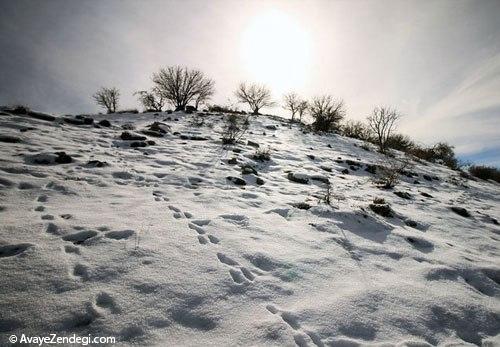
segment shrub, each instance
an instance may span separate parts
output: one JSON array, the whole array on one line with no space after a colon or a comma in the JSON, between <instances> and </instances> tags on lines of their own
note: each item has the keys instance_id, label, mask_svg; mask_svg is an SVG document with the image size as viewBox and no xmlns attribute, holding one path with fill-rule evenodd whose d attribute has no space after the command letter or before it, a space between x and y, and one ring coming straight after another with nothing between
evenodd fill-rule
<instances>
[{"instance_id":1,"label":"shrub","mask_svg":"<svg viewBox=\"0 0 500 347\"><path fill-rule=\"evenodd\" d=\"M386 146L393 149L405 152L407 152L416 146L409 136L401 134L393 134L387 139Z\"/></svg>"},{"instance_id":2,"label":"shrub","mask_svg":"<svg viewBox=\"0 0 500 347\"><path fill-rule=\"evenodd\" d=\"M369 129L367 125L362 122L358 121L351 121L349 120L342 125L340 129L342 135L352 138L368 141L372 142L372 137Z\"/></svg>"},{"instance_id":3,"label":"shrub","mask_svg":"<svg viewBox=\"0 0 500 347\"><path fill-rule=\"evenodd\" d=\"M371 148L369 144L365 143L361 145L360 148L364 149L366 151L371 151Z\"/></svg>"},{"instance_id":4,"label":"shrub","mask_svg":"<svg viewBox=\"0 0 500 347\"><path fill-rule=\"evenodd\" d=\"M384 198L380 198L376 197L375 199L374 197L373 203L369 204L370 209L377 214L382 216L385 217L393 217L394 213L389 204L385 202Z\"/></svg>"},{"instance_id":5,"label":"shrub","mask_svg":"<svg viewBox=\"0 0 500 347\"><path fill-rule=\"evenodd\" d=\"M230 107L226 106L214 105L210 105L207 111L209 112L220 113L225 113L242 114L246 114L246 112L237 110L237 109Z\"/></svg>"},{"instance_id":6,"label":"shrub","mask_svg":"<svg viewBox=\"0 0 500 347\"><path fill-rule=\"evenodd\" d=\"M433 147L432 151L434 155L435 161L441 161L445 165L454 170L458 169L458 161L455 156L454 147L444 142L440 142Z\"/></svg>"},{"instance_id":7,"label":"shrub","mask_svg":"<svg viewBox=\"0 0 500 347\"><path fill-rule=\"evenodd\" d=\"M308 109L311 116L314 120L313 124L312 124L315 131L323 131L330 132L339 128L339 123L344 117L346 113L343 100L335 100L331 95L324 95L322 96L313 98Z\"/></svg>"},{"instance_id":8,"label":"shrub","mask_svg":"<svg viewBox=\"0 0 500 347\"><path fill-rule=\"evenodd\" d=\"M474 166L470 166L468 170L470 174L478 178L485 180L490 180L490 179L500 183L500 169L499 169L495 167L479 165L472 165Z\"/></svg>"},{"instance_id":9,"label":"shrub","mask_svg":"<svg viewBox=\"0 0 500 347\"><path fill-rule=\"evenodd\" d=\"M269 161L271 158L271 150L269 147L266 149L257 149L253 157L253 159L257 160L258 161Z\"/></svg>"},{"instance_id":10,"label":"shrub","mask_svg":"<svg viewBox=\"0 0 500 347\"><path fill-rule=\"evenodd\" d=\"M225 117L225 123L223 127L222 140L222 144L233 144L241 139L248 129L249 125L249 116L243 117L236 114L230 114Z\"/></svg>"},{"instance_id":11,"label":"shrub","mask_svg":"<svg viewBox=\"0 0 500 347\"><path fill-rule=\"evenodd\" d=\"M24 105L17 105L13 107L9 110L10 113L15 114L29 114L31 111L29 107Z\"/></svg>"},{"instance_id":12,"label":"shrub","mask_svg":"<svg viewBox=\"0 0 500 347\"><path fill-rule=\"evenodd\" d=\"M138 109L125 109L123 110L118 111L115 113L122 114L126 114L128 113L137 114L139 113Z\"/></svg>"},{"instance_id":13,"label":"shrub","mask_svg":"<svg viewBox=\"0 0 500 347\"><path fill-rule=\"evenodd\" d=\"M441 142L431 147L422 147L415 145L407 151L408 153L418 158L431 162L437 163L441 163L445 165L454 170L458 169L459 165L458 159L456 157L453 148L455 147L443 142Z\"/></svg>"},{"instance_id":14,"label":"shrub","mask_svg":"<svg viewBox=\"0 0 500 347\"><path fill-rule=\"evenodd\" d=\"M324 194L323 192L320 196L320 201L326 204L331 206L333 201L332 190L331 184L326 184L324 190Z\"/></svg>"},{"instance_id":15,"label":"shrub","mask_svg":"<svg viewBox=\"0 0 500 347\"><path fill-rule=\"evenodd\" d=\"M188 124L194 127L200 127L204 125L205 125L205 117L203 117L203 115L199 113L195 113L190 119ZM211 122L210 124L212 124Z\"/></svg>"},{"instance_id":16,"label":"shrub","mask_svg":"<svg viewBox=\"0 0 500 347\"><path fill-rule=\"evenodd\" d=\"M158 87L154 87L149 91L138 91L133 94L137 95L139 101L143 106L146 112L161 112L167 100L164 97Z\"/></svg>"},{"instance_id":17,"label":"shrub","mask_svg":"<svg viewBox=\"0 0 500 347\"><path fill-rule=\"evenodd\" d=\"M410 161L406 159L400 159L390 158L382 164L378 165L378 177L374 179L376 184L383 188L388 189L395 187L399 182L399 177L401 173L405 172L409 169L410 165Z\"/></svg>"},{"instance_id":18,"label":"shrub","mask_svg":"<svg viewBox=\"0 0 500 347\"><path fill-rule=\"evenodd\" d=\"M197 108L191 105L187 105L185 108L185 113L187 114L191 114L197 111Z\"/></svg>"}]
</instances>

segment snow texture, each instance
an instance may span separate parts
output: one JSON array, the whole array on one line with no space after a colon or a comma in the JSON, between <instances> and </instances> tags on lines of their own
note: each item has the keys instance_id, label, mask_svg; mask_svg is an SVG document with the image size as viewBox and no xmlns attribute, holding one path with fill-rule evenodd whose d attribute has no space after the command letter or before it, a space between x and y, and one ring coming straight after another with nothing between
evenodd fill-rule
<instances>
[{"instance_id":1,"label":"snow texture","mask_svg":"<svg viewBox=\"0 0 500 347\"><path fill-rule=\"evenodd\" d=\"M382 165L388 158L362 148L362 142L336 135L310 134L277 118L263 116L253 120L248 134L236 145L223 147L220 140L222 114L203 115L205 124L194 126L193 115L181 113L94 115L94 124L71 124L60 118L46 120L3 112L0 116L1 151L0 166L0 346L10 334L41 335L45 333L116 336L119 345L206 346L426 346L500 345L500 191L498 183L468 180L441 165L414 162L412 170L393 190L375 186L369 165ZM120 139L124 129L139 134L156 120L168 131L131 147L131 141ZM382 217L368 206L379 197L390 207L393 217ZM270 161L253 160L256 148L247 144L247 139L259 144L259 148L270 149ZM327 181L331 184L331 205L323 202ZM451 210L460 206L469 212L468 218ZM102 119L110 120L111 127L95 126ZM227 177L243 179L245 184L239 185Z\"/></svg>"}]
</instances>

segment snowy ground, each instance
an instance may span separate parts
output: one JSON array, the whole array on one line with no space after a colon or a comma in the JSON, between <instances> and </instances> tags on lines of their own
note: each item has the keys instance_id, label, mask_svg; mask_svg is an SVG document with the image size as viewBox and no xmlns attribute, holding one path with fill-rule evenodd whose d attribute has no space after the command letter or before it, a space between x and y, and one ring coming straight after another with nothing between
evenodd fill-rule
<instances>
[{"instance_id":1,"label":"snowy ground","mask_svg":"<svg viewBox=\"0 0 500 347\"><path fill-rule=\"evenodd\" d=\"M402 182L392 190L377 189L365 164L379 164L388 160L378 153L360 148L361 142L334 135L303 134L299 128L264 116L253 122L250 131L239 145L222 148L219 131L221 115L205 116L205 125L193 126L193 115L180 113L109 115L91 116L97 121L108 118L112 127L66 124L61 118L51 121L3 113L0 118L0 345L9 345L5 339L12 334L40 334L116 336L119 345L204 346L357 346L500 345L500 227L495 223L500 217L500 189L497 183L467 180L440 165L416 164L412 169L418 176L401 178ZM137 134L156 119L172 127L164 138L149 137L156 145L135 149L119 138L124 124L132 123ZM376 196L386 199L396 215L391 218L378 216L368 206ZM271 162L254 161L255 148L246 144L249 139L271 150ZM326 184L312 177L329 179L333 188L333 207L320 202ZM74 159L69 164L53 163L57 151L64 151ZM288 172L310 179L307 184L294 183L287 178ZM472 216L462 217L451 210L452 206L465 207ZM259 175L241 173L244 163L253 166ZM244 178L246 186L235 185L227 176ZM88 164L91 159L110 164L104 167ZM293 207L305 202L312 206L309 210ZM410 199L404 199L393 192L408 192ZM351 168L345 159L363 163ZM407 225L409 219L417 223L413 228ZM207 139L191 140L193 134ZM423 174L438 178L428 181ZM265 182L257 185L257 176Z\"/></svg>"}]
</instances>

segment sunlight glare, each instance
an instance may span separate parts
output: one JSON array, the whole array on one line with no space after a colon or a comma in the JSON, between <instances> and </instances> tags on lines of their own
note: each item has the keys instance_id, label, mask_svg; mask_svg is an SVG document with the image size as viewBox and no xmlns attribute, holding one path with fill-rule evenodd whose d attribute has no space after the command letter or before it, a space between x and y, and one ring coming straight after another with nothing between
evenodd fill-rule
<instances>
[{"instance_id":1,"label":"sunlight glare","mask_svg":"<svg viewBox=\"0 0 500 347\"><path fill-rule=\"evenodd\" d=\"M310 60L310 42L306 31L291 17L282 12L276 11L270 11L255 18L243 34L241 52L246 72L252 77L252 82L263 83L272 89L274 93L281 93L291 90L301 89L309 74Z\"/></svg>"}]
</instances>

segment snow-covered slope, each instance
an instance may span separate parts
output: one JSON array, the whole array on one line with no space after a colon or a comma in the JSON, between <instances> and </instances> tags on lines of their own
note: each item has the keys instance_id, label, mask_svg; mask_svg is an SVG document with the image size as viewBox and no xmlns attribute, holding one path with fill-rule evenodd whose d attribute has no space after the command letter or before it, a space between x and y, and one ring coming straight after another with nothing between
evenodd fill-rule
<instances>
[{"instance_id":1,"label":"snow-covered slope","mask_svg":"<svg viewBox=\"0 0 500 347\"><path fill-rule=\"evenodd\" d=\"M0 116L0 334L2 346L10 334L42 335L52 333L118 337L118 345L205 346L357 346L500 345L500 191L498 184L462 179L459 174L440 165L413 163L414 177L401 176L401 183L393 189L377 189L366 165L381 164L389 160L378 153L361 148L362 142L335 135L304 134L299 127L265 117L253 121L250 131L241 143L223 148L220 139L221 115L203 115L204 125L195 125L194 116L181 113L102 115L92 116L96 122L107 118L112 127L69 124L58 118L53 121L5 113ZM137 134L154 120L166 123L170 129L164 137L147 137L157 144L131 149L130 142L119 139L124 126ZM390 204L394 217L381 217L368 207L377 196ZM271 160L262 162L253 159L256 149L247 139L271 150ZM333 207L321 202L326 190L325 177L331 182ZM466 218L452 211L451 207L465 207L471 216ZM288 179L289 174L309 181L304 185ZM258 173L241 174L246 163ZM246 184L239 186L228 176L243 179Z\"/></svg>"}]
</instances>

